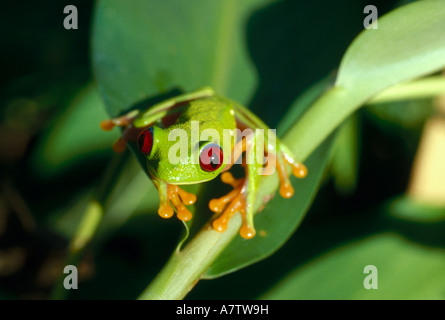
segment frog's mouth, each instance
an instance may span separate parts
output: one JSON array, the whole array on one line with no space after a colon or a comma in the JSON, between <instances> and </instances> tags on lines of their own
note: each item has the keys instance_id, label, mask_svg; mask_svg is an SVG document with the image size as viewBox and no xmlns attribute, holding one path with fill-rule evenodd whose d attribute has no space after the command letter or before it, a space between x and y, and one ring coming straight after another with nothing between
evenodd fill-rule
<instances>
[{"instance_id":1,"label":"frog's mouth","mask_svg":"<svg viewBox=\"0 0 445 320\"><path fill-rule=\"evenodd\" d=\"M214 177L212 177L208 179L204 179L197 181L179 181L168 179L163 179L158 177L154 177L152 174L152 179L164 182L171 185L189 185L202 183L207 182L214 179Z\"/></svg>"},{"instance_id":2,"label":"frog's mouth","mask_svg":"<svg viewBox=\"0 0 445 320\"><path fill-rule=\"evenodd\" d=\"M151 177L151 179L161 181L168 184L175 185L188 185L197 184L205 182L207 182L214 179L218 175L211 176L207 178L203 178L199 180L189 181L182 179L179 177L176 179L167 179L159 177L157 173L156 174L156 170L149 166L148 171Z\"/></svg>"},{"instance_id":3,"label":"frog's mouth","mask_svg":"<svg viewBox=\"0 0 445 320\"><path fill-rule=\"evenodd\" d=\"M174 181L161 179L157 179L163 181L168 184L175 185L189 185L202 183L207 182L213 179L212 177L211 179L207 179L198 181L193 181L189 182L187 181Z\"/></svg>"}]
</instances>

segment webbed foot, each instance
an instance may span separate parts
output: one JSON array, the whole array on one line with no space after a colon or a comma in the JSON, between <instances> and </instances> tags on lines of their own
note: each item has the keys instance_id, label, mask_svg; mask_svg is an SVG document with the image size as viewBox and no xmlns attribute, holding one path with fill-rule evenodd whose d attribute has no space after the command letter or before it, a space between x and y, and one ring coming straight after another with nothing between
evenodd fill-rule
<instances>
[{"instance_id":1,"label":"webbed foot","mask_svg":"<svg viewBox=\"0 0 445 320\"><path fill-rule=\"evenodd\" d=\"M166 197L162 198L161 196L161 202L158 210L158 214L163 218L171 218L174 213L174 207L176 210L178 219L182 221L188 221L192 219L192 214L186 207L186 205L193 205L196 201L196 195L185 191L177 185L166 184Z\"/></svg>"},{"instance_id":2,"label":"webbed foot","mask_svg":"<svg viewBox=\"0 0 445 320\"><path fill-rule=\"evenodd\" d=\"M101 121L100 126L102 130L106 131L110 131L116 126L125 128L120 138L113 143L113 149L116 153L120 153L124 151L128 140L135 140L135 133L136 129L132 126L134 118L139 114L139 110L134 110L126 114L112 119L108 119Z\"/></svg>"},{"instance_id":3,"label":"webbed foot","mask_svg":"<svg viewBox=\"0 0 445 320\"><path fill-rule=\"evenodd\" d=\"M289 155L284 152L280 151L277 155L277 162L276 166L279 178L280 183L280 187L279 191L281 196L284 198L290 198L294 195L294 190L290 182L289 177L287 171L287 164L291 165L293 175L298 178L302 178L306 177L307 173L307 169L305 165L296 161Z\"/></svg>"},{"instance_id":4,"label":"webbed foot","mask_svg":"<svg viewBox=\"0 0 445 320\"><path fill-rule=\"evenodd\" d=\"M222 213L219 217L213 221L212 225L215 230L223 233L227 228L229 220L236 212L240 212L242 216L243 222L242 226L240 230L240 235L244 238L249 239L255 236L255 230L252 223L249 223L249 219L247 219L246 196L247 187L245 178L237 179L229 172L224 172L221 176L221 180L225 183L231 185L234 189L224 196L217 199L213 199L209 202L209 206L212 211L216 213Z\"/></svg>"}]
</instances>

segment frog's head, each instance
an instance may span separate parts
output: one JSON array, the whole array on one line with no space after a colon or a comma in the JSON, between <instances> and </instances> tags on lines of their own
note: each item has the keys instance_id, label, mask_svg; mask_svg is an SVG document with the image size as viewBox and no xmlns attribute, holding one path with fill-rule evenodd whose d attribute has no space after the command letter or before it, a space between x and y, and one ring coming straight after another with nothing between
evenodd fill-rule
<instances>
[{"instance_id":1,"label":"frog's head","mask_svg":"<svg viewBox=\"0 0 445 320\"><path fill-rule=\"evenodd\" d=\"M172 135L170 130L161 128L156 126L152 126L141 132L138 137L137 144L140 151L146 156L147 160L148 171L155 179L159 179L171 184L191 184L203 182L211 180L217 176L224 169L228 155L224 155L222 148L216 141L200 141L191 145L191 136L184 131L179 131Z\"/></svg>"}]
</instances>

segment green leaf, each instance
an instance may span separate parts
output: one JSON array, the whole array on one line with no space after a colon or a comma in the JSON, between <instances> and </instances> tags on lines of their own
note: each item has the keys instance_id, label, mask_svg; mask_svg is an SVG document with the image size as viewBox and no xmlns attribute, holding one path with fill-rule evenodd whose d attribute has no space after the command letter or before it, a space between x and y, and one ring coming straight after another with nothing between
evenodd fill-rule
<instances>
[{"instance_id":1,"label":"green leaf","mask_svg":"<svg viewBox=\"0 0 445 320\"><path fill-rule=\"evenodd\" d=\"M373 236L348 244L333 250L301 266L289 275L262 297L264 299L333 299L337 300L354 299L445 299L445 253L443 249L420 246L407 240L396 234L386 233ZM368 273L363 273L366 265L374 265L377 269L377 289L365 289L363 283Z\"/></svg>"},{"instance_id":2,"label":"green leaf","mask_svg":"<svg viewBox=\"0 0 445 320\"><path fill-rule=\"evenodd\" d=\"M158 1L134 0L131 5L119 0L98 1L93 32L93 63L99 90L111 115L115 116L141 100L152 97L176 88L187 92L205 86L211 86L219 93L242 103L246 103L256 83L254 71L249 61L243 32L248 15L271 0L219 1L192 0L188 1Z\"/></svg>"},{"instance_id":3,"label":"green leaf","mask_svg":"<svg viewBox=\"0 0 445 320\"><path fill-rule=\"evenodd\" d=\"M371 29L363 31L352 43L342 60L339 70L336 85L315 103L292 130L291 135L295 141L298 157L303 158L310 154L321 142L351 114L369 100L385 89L400 83L405 82L439 71L445 67L445 38L442 33L445 28L445 7L441 0L426 0L412 3L399 8L380 18L378 25L379 29Z\"/></svg>"},{"instance_id":4,"label":"green leaf","mask_svg":"<svg viewBox=\"0 0 445 320\"><path fill-rule=\"evenodd\" d=\"M442 0L428 0L424 1L418 1L395 10L378 20L378 29L370 29L365 31L353 41L342 60L339 70L336 84L349 91L354 91L356 95L366 97L367 99L386 88L408 80L423 76L436 71L445 65L445 38L442 33L445 28L445 7Z\"/></svg>"}]
</instances>

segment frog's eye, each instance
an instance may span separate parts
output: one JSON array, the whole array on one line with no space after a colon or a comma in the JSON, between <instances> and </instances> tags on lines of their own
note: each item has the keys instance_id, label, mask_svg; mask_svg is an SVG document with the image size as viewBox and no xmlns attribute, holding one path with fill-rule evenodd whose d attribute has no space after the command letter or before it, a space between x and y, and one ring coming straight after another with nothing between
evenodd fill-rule
<instances>
[{"instance_id":1,"label":"frog's eye","mask_svg":"<svg viewBox=\"0 0 445 320\"><path fill-rule=\"evenodd\" d=\"M203 148L201 152L199 162L200 160L200 165L202 169L203 170L207 172L212 172L216 170L222 165L223 159L223 152L220 146L212 143L207 145Z\"/></svg>"},{"instance_id":2,"label":"frog's eye","mask_svg":"<svg viewBox=\"0 0 445 320\"><path fill-rule=\"evenodd\" d=\"M150 127L139 134L137 141L137 145L140 151L145 155L150 155L153 145L153 129L154 128Z\"/></svg>"}]
</instances>

